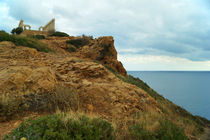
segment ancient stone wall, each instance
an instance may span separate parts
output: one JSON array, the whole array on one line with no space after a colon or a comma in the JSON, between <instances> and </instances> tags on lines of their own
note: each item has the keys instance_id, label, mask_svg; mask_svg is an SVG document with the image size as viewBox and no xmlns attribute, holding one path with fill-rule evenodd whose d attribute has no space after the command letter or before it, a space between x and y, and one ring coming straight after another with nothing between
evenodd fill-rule
<instances>
[{"instance_id":1,"label":"ancient stone wall","mask_svg":"<svg viewBox=\"0 0 210 140\"><path fill-rule=\"evenodd\" d=\"M31 27L32 26L22 23L25 21L21 20L20 21L18 27L21 27L25 30L23 31L28 31L24 33L26 34L31 33L33 33L38 34L36 33L41 34L41 32L46 32L51 33L55 32L55 19L53 19L50 21L44 26L39 27L39 28L35 33L35 30L32 31L33 32L28 32L31 31ZM43 33L44 35L47 33Z\"/></svg>"},{"instance_id":2,"label":"ancient stone wall","mask_svg":"<svg viewBox=\"0 0 210 140\"><path fill-rule=\"evenodd\" d=\"M17 26L23 28L23 30L27 30L28 27L28 30L31 30L31 26L26 24L23 24L24 21L21 19L19 23L19 26Z\"/></svg>"},{"instance_id":3,"label":"ancient stone wall","mask_svg":"<svg viewBox=\"0 0 210 140\"><path fill-rule=\"evenodd\" d=\"M55 19L53 19L50 21L43 27L40 27L39 30L42 28L44 32L45 31L50 32L55 32Z\"/></svg>"}]
</instances>

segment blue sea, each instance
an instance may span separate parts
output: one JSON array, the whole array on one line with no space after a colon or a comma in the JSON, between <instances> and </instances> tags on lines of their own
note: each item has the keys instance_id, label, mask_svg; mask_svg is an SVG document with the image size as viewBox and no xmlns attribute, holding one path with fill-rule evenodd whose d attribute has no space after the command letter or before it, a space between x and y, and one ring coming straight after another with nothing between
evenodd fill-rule
<instances>
[{"instance_id":1,"label":"blue sea","mask_svg":"<svg viewBox=\"0 0 210 140\"><path fill-rule=\"evenodd\" d=\"M138 77L145 82L152 88L156 91L161 95L178 105L184 108L194 115L199 115L206 118L210 120L210 71L128 71L128 75L129 74L135 77Z\"/></svg>"}]
</instances>

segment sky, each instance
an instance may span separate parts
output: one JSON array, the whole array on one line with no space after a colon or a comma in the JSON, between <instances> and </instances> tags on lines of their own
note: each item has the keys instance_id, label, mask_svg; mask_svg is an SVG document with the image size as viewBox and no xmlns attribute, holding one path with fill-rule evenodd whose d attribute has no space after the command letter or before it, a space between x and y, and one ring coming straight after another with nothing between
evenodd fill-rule
<instances>
[{"instance_id":1,"label":"sky","mask_svg":"<svg viewBox=\"0 0 210 140\"><path fill-rule=\"evenodd\" d=\"M18 26L20 19L23 19L25 24L31 25L33 30L37 30L40 26L44 25L54 17L56 21L56 30L65 32L71 35L76 36L84 34L96 37L103 36L113 36L115 40L115 44L118 54L118 58L123 64L126 70L147 70L151 71L156 70L170 70L197 71L210 70L210 0L0 0L0 30L5 30L9 32L14 28Z\"/></svg>"}]
</instances>

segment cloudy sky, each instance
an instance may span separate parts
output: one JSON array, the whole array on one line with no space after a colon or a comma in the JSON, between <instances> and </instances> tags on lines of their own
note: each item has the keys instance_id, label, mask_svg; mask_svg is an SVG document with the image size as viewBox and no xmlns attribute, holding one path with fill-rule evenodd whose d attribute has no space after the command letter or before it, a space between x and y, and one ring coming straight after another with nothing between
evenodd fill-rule
<instances>
[{"instance_id":1,"label":"cloudy sky","mask_svg":"<svg viewBox=\"0 0 210 140\"><path fill-rule=\"evenodd\" d=\"M91 35L95 37L104 36L114 36L115 40L115 45L118 52L118 58L128 70L210 70L210 0L0 0L0 28L9 32L18 25L20 19L23 19L25 24L30 24L33 29L37 29L39 26L44 25L54 17L56 20L56 30L67 32L68 34L77 36L82 34Z\"/></svg>"}]
</instances>

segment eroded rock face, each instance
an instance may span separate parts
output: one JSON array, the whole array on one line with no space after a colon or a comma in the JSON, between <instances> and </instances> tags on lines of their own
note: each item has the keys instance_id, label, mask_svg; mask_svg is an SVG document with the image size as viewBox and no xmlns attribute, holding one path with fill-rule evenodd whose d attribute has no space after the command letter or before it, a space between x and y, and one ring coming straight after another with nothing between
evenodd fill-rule
<instances>
[{"instance_id":1,"label":"eroded rock face","mask_svg":"<svg viewBox=\"0 0 210 140\"><path fill-rule=\"evenodd\" d=\"M58 84L67 87L73 88L78 93L80 105L81 110L94 112L105 118L114 119L122 118L130 116L136 112L146 110L148 106L152 108L156 111L159 111L156 101L145 92L141 89L133 85L126 83L122 81L109 71L102 65L89 60L80 58L55 54L40 53L33 49L27 48L27 52L25 47L20 47L8 46L6 47L0 47L0 94L4 92L10 92L14 94L29 92L38 94L42 92L48 91L52 91ZM17 55L21 52L21 56ZM37 54L35 55L27 55L29 54ZM17 57L10 57L15 56ZM28 57L21 57L26 56Z\"/></svg>"},{"instance_id":2,"label":"eroded rock face","mask_svg":"<svg viewBox=\"0 0 210 140\"><path fill-rule=\"evenodd\" d=\"M39 67L41 68L37 68L33 70L30 74L25 80L24 82L25 86L26 89L32 91L36 93L44 92L45 91L49 91L53 90L53 89L55 86L57 82L57 80L55 74L50 67Z\"/></svg>"},{"instance_id":3,"label":"eroded rock face","mask_svg":"<svg viewBox=\"0 0 210 140\"><path fill-rule=\"evenodd\" d=\"M10 67L0 70L0 80L1 78L0 84L0 88L2 92L8 91L9 92L17 92L15 91L21 92L28 91L36 93L38 93L47 91L51 91L55 86L57 82L54 72L52 71L50 67L44 67L33 69L29 67L25 66L12 66L14 67Z\"/></svg>"},{"instance_id":4,"label":"eroded rock face","mask_svg":"<svg viewBox=\"0 0 210 140\"><path fill-rule=\"evenodd\" d=\"M82 56L88 58L92 58L90 59L95 60L101 62L101 63L106 65L113 69L115 71L119 74L120 74L126 77L127 73L123 66L121 62L117 60L117 52L114 45L114 40L112 36L108 36L106 37L100 37L97 39L93 40L89 46L85 46L81 48L78 53Z\"/></svg>"},{"instance_id":5,"label":"eroded rock face","mask_svg":"<svg viewBox=\"0 0 210 140\"><path fill-rule=\"evenodd\" d=\"M77 57L94 61L97 61L108 66L114 70L115 72L124 76L128 75L127 74L127 73L121 62L117 60L117 52L114 45L114 40L112 36L107 36L105 37L98 37L100 38L90 40L90 43L85 45L86 46L80 46L82 47L76 49L76 52L68 52L67 49L68 44L66 44L67 39L68 40L75 39L74 37L49 37L45 40L40 40L44 43L48 44L49 47L56 51L56 52L66 56L73 56Z\"/></svg>"},{"instance_id":6,"label":"eroded rock face","mask_svg":"<svg viewBox=\"0 0 210 140\"><path fill-rule=\"evenodd\" d=\"M22 66L10 66L12 67L1 68L0 73L0 91L2 92L9 91L13 92L11 91L21 91L24 86L25 79L29 76L32 71L32 69L28 67Z\"/></svg>"}]
</instances>

